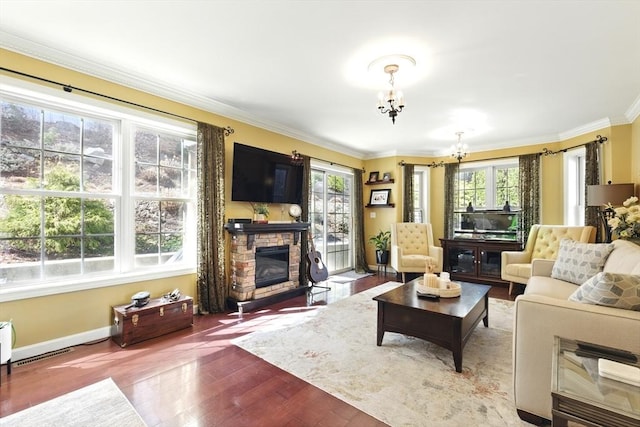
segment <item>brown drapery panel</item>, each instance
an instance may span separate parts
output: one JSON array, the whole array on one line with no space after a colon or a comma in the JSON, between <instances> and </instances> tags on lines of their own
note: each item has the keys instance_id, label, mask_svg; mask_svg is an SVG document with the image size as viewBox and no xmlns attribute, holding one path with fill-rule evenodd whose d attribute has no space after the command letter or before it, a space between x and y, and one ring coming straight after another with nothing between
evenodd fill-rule
<instances>
[{"instance_id":1,"label":"brown drapery panel","mask_svg":"<svg viewBox=\"0 0 640 427\"><path fill-rule=\"evenodd\" d=\"M444 230L445 238L451 238L453 237L455 202L455 192L457 175L459 168L459 163L445 163L445 185L444 208Z\"/></svg>"},{"instance_id":2,"label":"brown drapery panel","mask_svg":"<svg viewBox=\"0 0 640 427\"><path fill-rule=\"evenodd\" d=\"M536 153L519 156L519 184L521 213L520 220L520 232L522 236L523 245L525 244L532 225L539 223L540 219L540 153Z\"/></svg>"},{"instance_id":3,"label":"brown drapery panel","mask_svg":"<svg viewBox=\"0 0 640 427\"><path fill-rule=\"evenodd\" d=\"M413 194L414 194L414 178L415 165L405 163L403 166L403 214L402 213L403 222L415 222L415 210Z\"/></svg>"},{"instance_id":4,"label":"brown drapery panel","mask_svg":"<svg viewBox=\"0 0 640 427\"><path fill-rule=\"evenodd\" d=\"M364 198L363 194L364 190L363 181L363 173L361 169L355 168L354 167L353 172L354 179L353 190L354 198L353 196L354 209L352 210L353 214L354 243L355 269L356 273L367 273L371 271L368 266L365 255L364 214Z\"/></svg>"},{"instance_id":5,"label":"brown drapery panel","mask_svg":"<svg viewBox=\"0 0 640 427\"><path fill-rule=\"evenodd\" d=\"M227 290L225 260L224 210L225 190L224 184L225 160L224 129L205 123L198 123L197 139L198 147L198 162L197 167L198 179L197 212L198 210L197 241L198 250L197 259L197 276L198 306L201 313L223 312L226 307Z\"/></svg>"},{"instance_id":6,"label":"brown drapery panel","mask_svg":"<svg viewBox=\"0 0 640 427\"><path fill-rule=\"evenodd\" d=\"M586 194L588 185L600 185L599 160L599 143L595 141L585 144L585 149L586 153L585 158L585 179L584 200L587 201ZM590 226L594 226L596 229L596 242L603 242L604 240L603 231L599 221L599 212L602 207L594 206L587 206L585 202L585 225Z\"/></svg>"}]
</instances>

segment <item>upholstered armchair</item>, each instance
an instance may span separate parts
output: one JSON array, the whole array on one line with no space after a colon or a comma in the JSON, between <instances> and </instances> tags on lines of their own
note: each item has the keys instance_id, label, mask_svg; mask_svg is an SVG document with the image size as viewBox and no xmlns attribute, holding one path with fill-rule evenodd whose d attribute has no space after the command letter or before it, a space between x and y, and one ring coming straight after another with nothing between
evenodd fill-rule
<instances>
[{"instance_id":1,"label":"upholstered armchair","mask_svg":"<svg viewBox=\"0 0 640 427\"><path fill-rule=\"evenodd\" d=\"M391 267L397 272L402 274L402 281L405 282L405 273L424 273L428 261L434 268L434 272L441 272L443 265L443 249L434 245L432 228L431 224L419 223L391 223Z\"/></svg>"},{"instance_id":2,"label":"upholstered armchair","mask_svg":"<svg viewBox=\"0 0 640 427\"><path fill-rule=\"evenodd\" d=\"M558 253L560 240L567 238L580 242L587 243L591 243L595 242L596 230L594 226L574 226L552 225L543 225L535 224L530 230L526 245L523 251L503 251L501 257L501 278L506 281L510 281L509 294L513 292L513 284L517 283L526 285L528 280L531 276L531 264L533 259L543 259L551 262L555 261Z\"/></svg>"}]
</instances>

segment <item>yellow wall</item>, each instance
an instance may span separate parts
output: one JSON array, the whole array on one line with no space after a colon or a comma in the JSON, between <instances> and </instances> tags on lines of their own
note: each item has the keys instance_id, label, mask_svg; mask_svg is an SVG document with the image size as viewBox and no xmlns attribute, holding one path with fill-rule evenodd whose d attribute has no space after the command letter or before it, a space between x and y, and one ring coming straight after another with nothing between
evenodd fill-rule
<instances>
[{"instance_id":1,"label":"yellow wall","mask_svg":"<svg viewBox=\"0 0 640 427\"><path fill-rule=\"evenodd\" d=\"M226 182L230 183L233 141L240 142L284 153L296 150L311 157L357 168L365 168L364 178L366 182L371 171L391 172L395 183L375 186L365 185L363 199L368 204L370 189L391 188L391 202L396 204L395 208L364 208L366 239L380 230L388 230L391 222L401 220L402 204L402 170L399 161L427 164L450 159L423 157L392 157L365 161L214 114L24 56L0 48L0 62L3 67L61 82L78 87L223 127L230 126L236 131L226 140ZM22 300L0 304L0 320L13 319L17 333L16 347L20 347L108 326L112 323L111 306L128 302L131 295L142 289L149 290L155 298L178 286L184 294L196 297L195 274L175 278L133 283L97 289ZM636 119L633 125L615 126L565 141L511 149L471 154L467 161L480 160L538 152L544 147L554 150L579 145L594 138L598 134L609 137L609 141L604 148L604 177L615 182L636 182L636 188L640 187L640 120ZM563 218L562 205L562 165L562 156L549 156L542 159L542 220L546 223L561 223ZM431 168L431 195L429 211L436 241L444 235L444 168ZM230 185L226 187L226 218L250 217L252 213L248 203L230 202ZM271 219L286 219L286 212L276 205L271 207ZM370 265L375 264L374 247L366 244L367 260Z\"/></svg>"}]
</instances>

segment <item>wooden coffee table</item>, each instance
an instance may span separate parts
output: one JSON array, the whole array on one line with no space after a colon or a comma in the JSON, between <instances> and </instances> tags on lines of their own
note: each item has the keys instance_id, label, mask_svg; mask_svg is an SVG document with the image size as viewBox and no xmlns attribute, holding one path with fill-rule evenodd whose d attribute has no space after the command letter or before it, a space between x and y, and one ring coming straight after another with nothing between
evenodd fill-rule
<instances>
[{"instance_id":1,"label":"wooden coffee table","mask_svg":"<svg viewBox=\"0 0 640 427\"><path fill-rule=\"evenodd\" d=\"M462 358L463 348L478 323L482 320L485 327L488 327L489 312L488 297L490 286L460 282L462 289L461 296L453 298L440 298L435 300L418 297L416 293L416 281L423 279L419 278L373 298L378 302L377 345L381 347L385 331L400 333L423 339L436 344L452 351L455 365L456 372L462 372Z\"/></svg>"}]
</instances>

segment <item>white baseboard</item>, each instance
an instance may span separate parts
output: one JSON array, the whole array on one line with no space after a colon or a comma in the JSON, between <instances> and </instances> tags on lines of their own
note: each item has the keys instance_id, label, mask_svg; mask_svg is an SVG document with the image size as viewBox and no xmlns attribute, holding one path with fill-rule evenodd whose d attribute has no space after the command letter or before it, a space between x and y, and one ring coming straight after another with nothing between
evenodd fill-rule
<instances>
[{"instance_id":1,"label":"white baseboard","mask_svg":"<svg viewBox=\"0 0 640 427\"><path fill-rule=\"evenodd\" d=\"M111 336L111 326L96 329L43 342L13 349L11 357L12 362L40 355L65 348L74 346L101 339L107 338Z\"/></svg>"},{"instance_id":2,"label":"white baseboard","mask_svg":"<svg viewBox=\"0 0 640 427\"><path fill-rule=\"evenodd\" d=\"M98 340L111 337L112 333L112 325L100 328L43 342L31 345L15 348L12 350L11 357L12 362L14 362L28 358L41 355L50 352L87 343ZM197 305L193 305L194 314L197 314Z\"/></svg>"}]
</instances>

